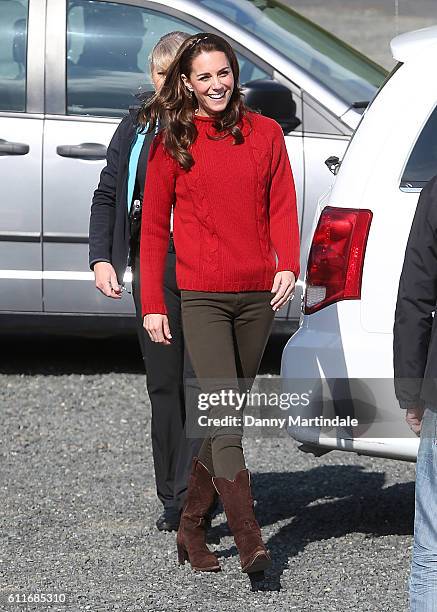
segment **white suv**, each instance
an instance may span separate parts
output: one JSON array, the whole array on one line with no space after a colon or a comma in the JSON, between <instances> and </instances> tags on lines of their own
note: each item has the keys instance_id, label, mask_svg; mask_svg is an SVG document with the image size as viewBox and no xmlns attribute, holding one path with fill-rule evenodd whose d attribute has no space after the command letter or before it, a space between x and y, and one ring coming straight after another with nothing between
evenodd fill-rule
<instances>
[{"instance_id":1,"label":"white suv","mask_svg":"<svg viewBox=\"0 0 437 612\"><path fill-rule=\"evenodd\" d=\"M390 45L398 64L365 113L349 145L332 188L319 202L309 254L304 301L303 325L290 340L284 349L281 372L285 386L311 385L312 400L299 416L314 417L315 421L292 421L288 433L304 443L303 449L318 452L335 448L366 454L415 460L419 440L408 430L394 393L393 378L393 325L398 286L406 244L421 188L437 173L437 80L433 77L437 64L437 26L397 36ZM327 428L320 418L335 415L356 417L361 424Z\"/></svg>"}]
</instances>

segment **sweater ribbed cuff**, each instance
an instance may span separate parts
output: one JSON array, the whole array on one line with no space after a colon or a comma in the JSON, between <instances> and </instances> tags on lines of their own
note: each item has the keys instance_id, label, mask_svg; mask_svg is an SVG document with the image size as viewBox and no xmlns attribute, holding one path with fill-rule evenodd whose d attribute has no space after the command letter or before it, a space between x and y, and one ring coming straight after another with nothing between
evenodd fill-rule
<instances>
[{"instance_id":1,"label":"sweater ribbed cuff","mask_svg":"<svg viewBox=\"0 0 437 612\"><path fill-rule=\"evenodd\" d=\"M142 317L143 317L149 314L160 314L167 315L168 313L165 304L164 304L160 302L151 303L144 303L142 306Z\"/></svg>"},{"instance_id":2,"label":"sweater ribbed cuff","mask_svg":"<svg viewBox=\"0 0 437 612\"><path fill-rule=\"evenodd\" d=\"M300 272L300 266L298 263L297 265L293 263L288 263L283 264L282 262L278 262L278 265L275 271L275 274L279 272L285 271L289 271L293 273L297 282Z\"/></svg>"}]
</instances>

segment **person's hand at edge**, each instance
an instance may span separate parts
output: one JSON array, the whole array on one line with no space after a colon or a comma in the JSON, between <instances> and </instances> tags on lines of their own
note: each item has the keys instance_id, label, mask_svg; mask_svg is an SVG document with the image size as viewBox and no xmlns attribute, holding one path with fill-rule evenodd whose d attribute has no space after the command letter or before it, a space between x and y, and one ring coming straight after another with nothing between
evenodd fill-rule
<instances>
[{"instance_id":1,"label":"person's hand at edge","mask_svg":"<svg viewBox=\"0 0 437 612\"><path fill-rule=\"evenodd\" d=\"M122 290L118 283L117 276L114 267L109 262L96 262L93 268L94 272L96 288L107 297L115 299L120 299L122 296Z\"/></svg>"},{"instance_id":2,"label":"person's hand at edge","mask_svg":"<svg viewBox=\"0 0 437 612\"><path fill-rule=\"evenodd\" d=\"M405 417L407 423L411 430L418 436L420 436L421 429L424 412L424 406L414 406L416 407L411 407L407 409Z\"/></svg>"},{"instance_id":3,"label":"person's hand at edge","mask_svg":"<svg viewBox=\"0 0 437 612\"><path fill-rule=\"evenodd\" d=\"M281 271L276 273L271 291L275 295L270 303L275 312L288 302L294 294L296 278L293 272L289 271Z\"/></svg>"},{"instance_id":4,"label":"person's hand at edge","mask_svg":"<svg viewBox=\"0 0 437 612\"><path fill-rule=\"evenodd\" d=\"M159 314L148 314L144 316L143 322L143 326L147 332L150 338L154 342L169 345L172 337L169 326L167 315Z\"/></svg>"}]
</instances>

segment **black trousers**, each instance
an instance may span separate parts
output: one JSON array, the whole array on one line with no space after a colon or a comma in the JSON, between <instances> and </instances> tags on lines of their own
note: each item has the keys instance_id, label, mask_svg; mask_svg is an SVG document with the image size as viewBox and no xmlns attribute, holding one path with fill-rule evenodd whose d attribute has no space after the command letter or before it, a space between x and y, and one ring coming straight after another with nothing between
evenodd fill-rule
<instances>
[{"instance_id":1,"label":"black trousers","mask_svg":"<svg viewBox=\"0 0 437 612\"><path fill-rule=\"evenodd\" d=\"M202 440L186 437L185 432L185 405L184 382L185 378L194 379L195 375L184 344L181 313L181 295L177 286L175 269L176 257L172 239L167 256L164 286L165 298L172 337L172 344L168 346L152 342L144 328L141 313L141 306L139 274L139 254L134 255L132 263L133 281L132 285L137 319L137 331L147 376L147 387L152 409L151 433L157 495L165 507L182 507L185 499L192 460L198 453ZM196 402L197 396L191 389L190 396Z\"/></svg>"}]
</instances>

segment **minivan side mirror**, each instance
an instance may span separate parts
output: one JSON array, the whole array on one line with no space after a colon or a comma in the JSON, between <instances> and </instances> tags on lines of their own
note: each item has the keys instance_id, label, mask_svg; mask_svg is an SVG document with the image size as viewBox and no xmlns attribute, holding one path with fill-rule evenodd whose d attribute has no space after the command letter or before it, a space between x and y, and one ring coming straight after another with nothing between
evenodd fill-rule
<instances>
[{"instance_id":1,"label":"minivan side mirror","mask_svg":"<svg viewBox=\"0 0 437 612\"><path fill-rule=\"evenodd\" d=\"M292 92L285 86L277 81L269 79L259 79L244 83L242 89L245 99L245 103L254 110L258 110L262 114L275 120L280 124L284 132L287 133L295 129L301 124L301 120L296 116L296 104L293 98Z\"/></svg>"}]
</instances>

